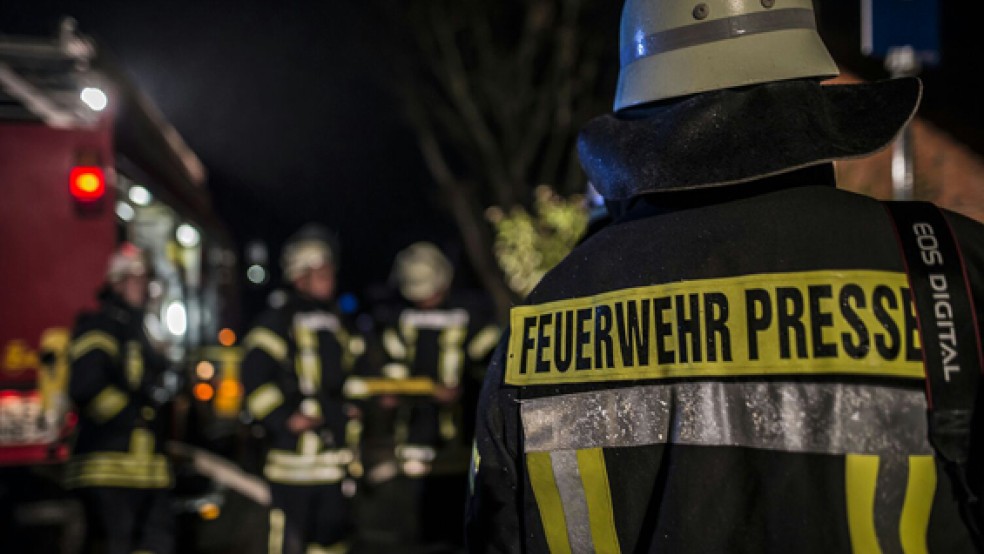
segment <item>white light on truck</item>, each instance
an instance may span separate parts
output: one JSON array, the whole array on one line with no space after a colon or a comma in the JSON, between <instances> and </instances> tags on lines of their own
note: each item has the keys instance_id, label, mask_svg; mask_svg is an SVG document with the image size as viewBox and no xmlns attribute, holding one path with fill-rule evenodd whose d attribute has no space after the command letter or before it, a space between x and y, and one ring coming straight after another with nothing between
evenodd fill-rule
<instances>
[{"instance_id":1,"label":"white light on truck","mask_svg":"<svg viewBox=\"0 0 984 554\"><path fill-rule=\"evenodd\" d=\"M103 111L108 106L108 99L106 94L101 89L94 87L85 87L80 94L80 98L88 107L94 111L99 112Z\"/></svg>"},{"instance_id":2,"label":"white light on truck","mask_svg":"<svg viewBox=\"0 0 984 554\"><path fill-rule=\"evenodd\" d=\"M194 226L184 223L177 227L176 232L177 241L186 248L192 248L198 245L201 237L199 232Z\"/></svg>"},{"instance_id":3,"label":"white light on truck","mask_svg":"<svg viewBox=\"0 0 984 554\"><path fill-rule=\"evenodd\" d=\"M166 308L165 319L168 330L173 336L183 336L187 329L187 314L184 305L180 302L173 302Z\"/></svg>"}]
</instances>

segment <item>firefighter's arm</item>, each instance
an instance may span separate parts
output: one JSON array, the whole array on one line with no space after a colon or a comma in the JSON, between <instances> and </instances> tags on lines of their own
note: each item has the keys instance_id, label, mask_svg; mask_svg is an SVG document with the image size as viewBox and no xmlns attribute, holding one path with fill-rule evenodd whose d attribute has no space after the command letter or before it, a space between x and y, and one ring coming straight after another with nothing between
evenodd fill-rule
<instances>
[{"instance_id":1,"label":"firefighter's arm","mask_svg":"<svg viewBox=\"0 0 984 554\"><path fill-rule=\"evenodd\" d=\"M286 340L268 328L256 326L246 337L243 342L245 353L242 365L242 377L246 401L246 407L254 418L269 429L281 429L285 427L288 419L298 410L298 399L289 391L284 390L281 377L284 365L288 362L289 349Z\"/></svg>"},{"instance_id":2,"label":"firefighter's arm","mask_svg":"<svg viewBox=\"0 0 984 554\"><path fill-rule=\"evenodd\" d=\"M504 339L495 353L486 377L479 402L469 495L466 512L466 534L470 552L497 553L513 553L522 551L521 514L523 484L519 468L520 452L518 409L515 390L502 387L507 339Z\"/></svg>"},{"instance_id":3,"label":"firefighter's arm","mask_svg":"<svg viewBox=\"0 0 984 554\"><path fill-rule=\"evenodd\" d=\"M120 355L120 343L112 334L96 329L79 331L69 347L69 355L71 362L69 386L69 395L80 411L98 423L110 424L122 419L131 403L131 399L125 387L112 378L113 369L118 363Z\"/></svg>"}]
</instances>

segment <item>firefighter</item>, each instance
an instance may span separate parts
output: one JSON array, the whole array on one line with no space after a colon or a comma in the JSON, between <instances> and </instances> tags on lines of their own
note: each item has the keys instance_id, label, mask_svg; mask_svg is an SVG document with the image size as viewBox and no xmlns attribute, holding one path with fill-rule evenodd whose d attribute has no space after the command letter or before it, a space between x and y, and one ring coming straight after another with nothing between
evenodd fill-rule
<instances>
[{"instance_id":1,"label":"firefighter","mask_svg":"<svg viewBox=\"0 0 984 554\"><path fill-rule=\"evenodd\" d=\"M376 448L366 450L366 476L375 485L371 504L405 503L411 508L388 528L396 530L406 543L458 545L462 544L461 509L464 497L472 422L466 419L473 410L478 387L474 371L484 366L500 334L499 329L476 303L459 294L452 294L453 266L444 254L432 243L417 242L398 253L394 263L393 277L401 295L409 303L381 318L383 330L381 340L388 361L381 367L380 378L353 382L350 391L375 399L367 413L367 441L374 441Z\"/></svg>"},{"instance_id":2,"label":"firefighter","mask_svg":"<svg viewBox=\"0 0 984 554\"><path fill-rule=\"evenodd\" d=\"M79 430L73 454L66 467L66 486L77 489L85 508L91 535L104 535L108 553L153 552L159 554L172 552L174 548L174 521L170 506L171 473L163 451L164 439L160 409L172 394L164 385L168 362L151 346L143 326L150 266L140 249L126 242L112 255L108 266L106 286L101 290L99 311L79 316L69 351L71 361L69 393L78 410Z\"/></svg>"},{"instance_id":3,"label":"firefighter","mask_svg":"<svg viewBox=\"0 0 984 554\"><path fill-rule=\"evenodd\" d=\"M524 305L512 308L508 335L493 356L481 396L467 530L473 552L973 552L973 496L981 497L980 409L965 480L954 477L949 453L935 457L930 437L967 431L965 411L958 427L929 427L922 348L905 267L885 203L837 189L832 161L868 155L888 145L914 114L922 87L915 78L851 85L820 85L839 72L816 31L811 0L627 0L621 22L621 66L613 113L588 122L578 137L578 152L587 177L605 198L614 222L587 239L541 281ZM984 306L984 228L963 216L944 211L963 251L976 307ZM923 248L932 253L935 239L923 237ZM963 367L967 377L980 368Z\"/></svg>"},{"instance_id":4,"label":"firefighter","mask_svg":"<svg viewBox=\"0 0 984 554\"><path fill-rule=\"evenodd\" d=\"M347 552L350 531L348 502L342 488L347 466L354 461L346 436L349 414L341 395L344 381L355 360L358 338L350 333L339 317L332 303L335 293L338 250L334 237L323 227L308 224L291 237L284 246L282 264L284 278L293 287L284 306L264 312L244 340L243 380L249 414L266 430L270 442L263 473L270 484L272 497L269 544L270 553Z\"/></svg>"}]
</instances>

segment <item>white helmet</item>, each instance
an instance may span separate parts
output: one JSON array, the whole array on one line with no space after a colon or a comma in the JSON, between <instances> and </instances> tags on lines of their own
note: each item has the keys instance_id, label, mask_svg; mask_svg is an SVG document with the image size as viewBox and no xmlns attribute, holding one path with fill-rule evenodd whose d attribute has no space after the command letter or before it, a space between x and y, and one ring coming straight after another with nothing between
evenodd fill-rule
<instances>
[{"instance_id":1,"label":"white helmet","mask_svg":"<svg viewBox=\"0 0 984 554\"><path fill-rule=\"evenodd\" d=\"M704 92L761 83L810 77L825 78L838 75L838 69L817 32L812 0L628 0L624 6L621 24L621 66L615 103L615 111L642 104Z\"/></svg>"},{"instance_id":2,"label":"white helmet","mask_svg":"<svg viewBox=\"0 0 984 554\"><path fill-rule=\"evenodd\" d=\"M453 268L450 262L434 244L427 242L417 242L403 250L396 256L394 267L394 275L402 295L413 303L428 299L449 288L453 277Z\"/></svg>"},{"instance_id":3,"label":"white helmet","mask_svg":"<svg viewBox=\"0 0 984 554\"><path fill-rule=\"evenodd\" d=\"M286 243L284 247L281 262L284 278L288 281L293 281L308 271L324 265L337 265L337 257L334 236L324 227L314 224L308 224L292 236Z\"/></svg>"},{"instance_id":4,"label":"white helmet","mask_svg":"<svg viewBox=\"0 0 984 554\"><path fill-rule=\"evenodd\" d=\"M118 247L110 257L109 262L107 267L106 278L109 283L114 284L120 282L127 277L134 276L148 275L148 269L149 265L142 250L135 245L129 242L124 242Z\"/></svg>"}]
</instances>

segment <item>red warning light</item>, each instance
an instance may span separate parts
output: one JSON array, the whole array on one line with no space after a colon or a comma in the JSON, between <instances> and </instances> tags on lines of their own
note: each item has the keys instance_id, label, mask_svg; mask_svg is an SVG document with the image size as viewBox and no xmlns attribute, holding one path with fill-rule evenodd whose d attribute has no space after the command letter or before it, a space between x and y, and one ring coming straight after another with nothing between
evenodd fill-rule
<instances>
[{"instance_id":1,"label":"red warning light","mask_svg":"<svg viewBox=\"0 0 984 554\"><path fill-rule=\"evenodd\" d=\"M105 176L102 168L95 166L77 166L72 168L70 175L70 191L73 197L80 201L87 202L93 202L102 198L106 191Z\"/></svg>"}]
</instances>

